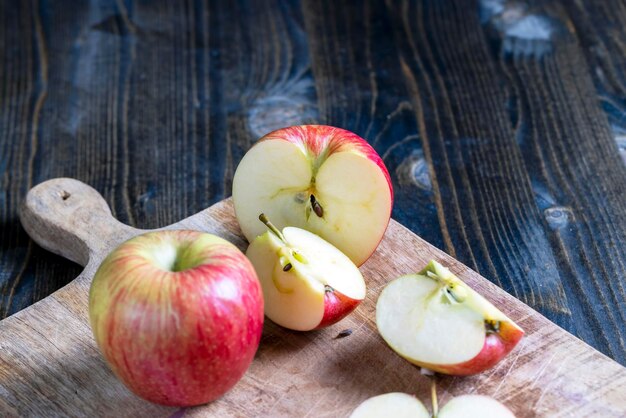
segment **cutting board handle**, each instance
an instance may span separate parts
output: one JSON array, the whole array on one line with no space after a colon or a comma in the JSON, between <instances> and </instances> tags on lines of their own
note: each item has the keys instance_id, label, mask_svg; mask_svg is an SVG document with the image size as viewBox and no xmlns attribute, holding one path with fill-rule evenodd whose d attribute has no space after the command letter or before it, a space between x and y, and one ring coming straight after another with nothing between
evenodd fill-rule
<instances>
[{"instance_id":1,"label":"cutting board handle","mask_svg":"<svg viewBox=\"0 0 626 418\"><path fill-rule=\"evenodd\" d=\"M40 183L29 191L20 209L20 219L23 226L28 233L39 245L48 250L78 263L83 266L87 265L92 254L97 253L99 249L105 248L107 243L115 237L130 235L135 229L121 223L114 218L108 205L102 196L93 188L77 180L68 178L57 178Z\"/></svg>"}]
</instances>

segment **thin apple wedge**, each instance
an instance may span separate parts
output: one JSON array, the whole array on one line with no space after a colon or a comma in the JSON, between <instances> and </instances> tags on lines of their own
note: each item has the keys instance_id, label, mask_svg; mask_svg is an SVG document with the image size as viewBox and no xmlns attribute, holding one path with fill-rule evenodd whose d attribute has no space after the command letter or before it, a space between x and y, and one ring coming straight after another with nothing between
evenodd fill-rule
<instances>
[{"instance_id":1,"label":"thin apple wedge","mask_svg":"<svg viewBox=\"0 0 626 418\"><path fill-rule=\"evenodd\" d=\"M406 275L392 281L382 291L377 302L376 321L380 334L393 350L412 363L437 372L459 376L476 374L492 367L508 354L522 338L524 331L483 297L469 287L439 263L432 261L418 274Z\"/></svg>"},{"instance_id":2,"label":"thin apple wedge","mask_svg":"<svg viewBox=\"0 0 626 418\"><path fill-rule=\"evenodd\" d=\"M272 321L284 327L294 330L305 331L324 327L337 322L353 311L365 297L366 289L365 283L359 270L350 259L339 250L315 234L299 228L287 227L280 231L263 215L259 217L269 230L252 241L246 253L255 268L262 287L265 303L265 314Z\"/></svg>"}]
</instances>

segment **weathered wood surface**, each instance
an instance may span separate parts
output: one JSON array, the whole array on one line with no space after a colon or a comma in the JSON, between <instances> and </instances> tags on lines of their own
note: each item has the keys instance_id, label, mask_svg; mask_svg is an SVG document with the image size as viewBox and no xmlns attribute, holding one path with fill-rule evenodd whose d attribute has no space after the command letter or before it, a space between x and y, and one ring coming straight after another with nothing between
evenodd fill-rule
<instances>
[{"instance_id":1,"label":"weathered wood surface","mask_svg":"<svg viewBox=\"0 0 626 418\"><path fill-rule=\"evenodd\" d=\"M520 417L622 417L626 410L626 369L568 333L453 258L429 244L393 220L378 250L361 268L369 288L367 298L350 317L331 327L317 332L290 332L267 321L258 353L251 367L241 382L222 398L209 405L185 410L185 416L346 417L354 407L370 396L391 391L414 393L426 403L429 398L429 381L417 368L395 355L378 335L375 326L375 302L384 284L401 274L417 271L433 258L441 262L493 302L524 328L527 334L516 349L495 368L480 375L466 378L437 377L442 404L452 396L467 393L488 394L505 403ZM21 216L23 224L35 241L47 249L87 266L78 278L54 294L0 322L0 411L2 416L169 416L180 411L151 404L132 395L109 371L95 345L88 322L88 290L92 276L100 262L117 244L143 231L122 224L112 217L103 198L87 185L72 179L55 179L35 187L26 200ZM202 230L220 235L244 249L247 244L238 227L229 199L167 228ZM346 327L353 331L347 338L335 338Z\"/></svg>"},{"instance_id":2,"label":"weathered wood surface","mask_svg":"<svg viewBox=\"0 0 626 418\"><path fill-rule=\"evenodd\" d=\"M450 254L618 362L626 365L626 170L618 149L626 150L626 8L623 1L544 0L322 1L242 1L212 2L198 1L0 2L0 317L8 317L61 287L79 274L79 267L41 249L29 239L16 218L19 204L31 186L51 177L70 176L94 185L104 196L118 219L137 228L154 228L189 216L229 196L233 172L242 155L259 136L276 127L309 122L332 124L354 131L370 141L389 167L396 193L393 217L432 244Z\"/></svg>"}]
</instances>

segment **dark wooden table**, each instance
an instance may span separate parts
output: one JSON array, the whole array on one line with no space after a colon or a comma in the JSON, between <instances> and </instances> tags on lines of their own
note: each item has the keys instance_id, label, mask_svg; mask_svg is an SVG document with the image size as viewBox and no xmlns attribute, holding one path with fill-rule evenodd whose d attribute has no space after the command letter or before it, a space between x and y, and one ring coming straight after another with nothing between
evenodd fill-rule
<instances>
[{"instance_id":1,"label":"dark wooden table","mask_svg":"<svg viewBox=\"0 0 626 418\"><path fill-rule=\"evenodd\" d=\"M79 267L34 245L21 227L16 213L27 189L46 179L62 176L74 177L92 185L105 196L119 220L138 227L153 228L180 220L230 195L232 176L239 160L254 141L274 128L303 123L324 123L349 129L368 139L385 160L393 179L396 195L394 218L609 356L626 365L626 5L622 0L594 1L446 1L410 2L312 1L120 2L0 2L0 318L13 314L64 285L79 273Z\"/></svg>"}]
</instances>

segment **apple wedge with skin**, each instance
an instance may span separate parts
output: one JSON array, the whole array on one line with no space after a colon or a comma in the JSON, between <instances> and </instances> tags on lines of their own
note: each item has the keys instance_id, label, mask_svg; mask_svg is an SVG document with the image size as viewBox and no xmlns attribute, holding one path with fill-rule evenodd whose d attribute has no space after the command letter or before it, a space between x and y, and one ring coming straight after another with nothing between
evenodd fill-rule
<instances>
[{"instance_id":1,"label":"apple wedge with skin","mask_svg":"<svg viewBox=\"0 0 626 418\"><path fill-rule=\"evenodd\" d=\"M359 405L351 414L349 418L430 418L430 414L421 401L414 397L404 393L394 392L370 398ZM433 404L435 411L433 417L438 418L515 418L514 414L504 405L492 398L481 395L463 395L450 400L439 412Z\"/></svg>"},{"instance_id":2,"label":"apple wedge with skin","mask_svg":"<svg viewBox=\"0 0 626 418\"><path fill-rule=\"evenodd\" d=\"M263 137L245 154L237 168L233 180L233 199L235 212L243 233L250 243L266 229L257 221L258 213L263 212L281 229L288 226L298 227L315 233L341 250L358 266L364 263L375 250L382 238L390 220L393 198L393 190L389 174L381 158L367 142L355 134L343 129L320 125L305 125L285 128L270 133Z\"/></svg>"},{"instance_id":3,"label":"apple wedge with skin","mask_svg":"<svg viewBox=\"0 0 626 418\"><path fill-rule=\"evenodd\" d=\"M365 297L366 291L365 283L359 270L349 258L336 248L316 235L300 228L288 227L281 232L262 214L259 218L267 225L268 231L254 239L246 253L257 273L262 289L265 302L265 315L279 325L293 330L304 331L320 328L336 323L354 310Z\"/></svg>"},{"instance_id":4,"label":"apple wedge with skin","mask_svg":"<svg viewBox=\"0 0 626 418\"><path fill-rule=\"evenodd\" d=\"M388 345L401 356L417 365L440 373L460 376L476 374L493 367L513 349L523 336L524 331L498 309L436 261L431 261L426 268L417 274L403 276L389 283L380 294L376 309L376 321L379 332Z\"/></svg>"}]
</instances>

